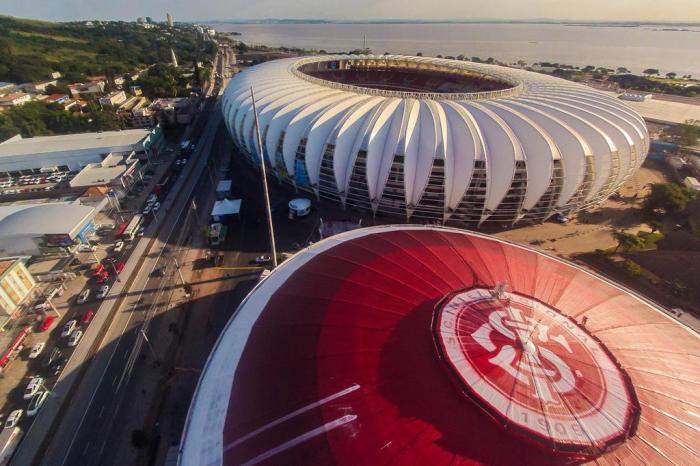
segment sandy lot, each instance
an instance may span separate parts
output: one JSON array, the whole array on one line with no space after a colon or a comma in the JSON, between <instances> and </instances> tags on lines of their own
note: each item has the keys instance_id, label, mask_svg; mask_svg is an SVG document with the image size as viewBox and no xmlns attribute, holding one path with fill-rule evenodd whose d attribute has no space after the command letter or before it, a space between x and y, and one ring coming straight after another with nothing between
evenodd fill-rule
<instances>
[{"instance_id":1,"label":"sandy lot","mask_svg":"<svg viewBox=\"0 0 700 466\"><path fill-rule=\"evenodd\" d=\"M663 167L657 162L647 161L642 168L631 177L620 189L620 198L616 200L609 200L599 207L589 212L579 214L567 224L560 224L552 222L519 228L495 234L502 238L536 247L561 256L569 257L574 254L615 247L616 243L611 234L619 228L633 233L641 229L650 230L647 226L639 223L639 211L643 199L648 192L648 183L669 182L667 175L662 171Z\"/></svg>"}]
</instances>

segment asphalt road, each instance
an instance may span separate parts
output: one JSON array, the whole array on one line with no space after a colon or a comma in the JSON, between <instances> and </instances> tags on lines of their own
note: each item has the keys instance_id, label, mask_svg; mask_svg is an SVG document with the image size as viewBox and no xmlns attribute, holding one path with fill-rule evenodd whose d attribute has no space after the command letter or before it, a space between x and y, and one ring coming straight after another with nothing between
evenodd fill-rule
<instances>
[{"instance_id":1,"label":"asphalt road","mask_svg":"<svg viewBox=\"0 0 700 466\"><path fill-rule=\"evenodd\" d=\"M163 295L171 287L176 286L177 275L172 257L177 255L184 242L193 214L190 199L201 176L193 176L205 163L214 142L214 136L220 123L220 113L213 100L207 104L198 124L207 126L201 128L195 127L191 138L198 143L197 151L191 159L196 166L190 166L188 179L175 205L167 212L161 211L158 215L166 215L167 219L150 249L113 323L100 351L109 354L107 363L80 421L74 429L64 428L57 432L48 453L41 463L45 465L82 465L103 464L103 459L110 456L109 445L111 430L124 400L125 386L128 382L134 365L139 363L139 357L144 342L143 333L147 333L148 323ZM163 270L162 278L155 270ZM200 171L202 176L207 176L206 171Z\"/></svg>"}]
</instances>

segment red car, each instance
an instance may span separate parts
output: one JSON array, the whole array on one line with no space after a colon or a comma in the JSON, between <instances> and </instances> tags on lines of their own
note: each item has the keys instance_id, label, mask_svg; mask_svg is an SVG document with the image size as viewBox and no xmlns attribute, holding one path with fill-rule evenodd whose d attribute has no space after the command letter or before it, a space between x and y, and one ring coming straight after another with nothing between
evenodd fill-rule
<instances>
[{"instance_id":1,"label":"red car","mask_svg":"<svg viewBox=\"0 0 700 466\"><path fill-rule=\"evenodd\" d=\"M39 331L42 332L49 330L53 323L56 319L58 317L51 315L47 316L45 316L41 323L39 327Z\"/></svg>"},{"instance_id":2,"label":"red car","mask_svg":"<svg viewBox=\"0 0 700 466\"><path fill-rule=\"evenodd\" d=\"M125 265L125 263L120 261L115 265L115 269L117 274L120 274L123 269L124 269Z\"/></svg>"},{"instance_id":3,"label":"red car","mask_svg":"<svg viewBox=\"0 0 700 466\"><path fill-rule=\"evenodd\" d=\"M105 283L107 280L109 276L109 273L106 271L104 271L98 275L95 276L96 282L96 283L101 284Z\"/></svg>"},{"instance_id":4,"label":"red car","mask_svg":"<svg viewBox=\"0 0 700 466\"><path fill-rule=\"evenodd\" d=\"M86 310L81 319L80 324L83 325L88 325L91 321L94 315L94 313L91 309L87 309L89 310Z\"/></svg>"}]
</instances>

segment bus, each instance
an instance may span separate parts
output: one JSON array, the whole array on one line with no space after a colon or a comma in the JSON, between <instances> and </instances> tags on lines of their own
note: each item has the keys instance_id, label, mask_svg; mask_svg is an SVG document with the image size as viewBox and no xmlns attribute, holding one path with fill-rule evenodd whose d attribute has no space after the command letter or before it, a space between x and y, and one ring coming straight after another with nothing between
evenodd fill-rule
<instances>
[{"instance_id":1,"label":"bus","mask_svg":"<svg viewBox=\"0 0 700 466\"><path fill-rule=\"evenodd\" d=\"M129 223L127 227L122 235L122 240L129 241L133 240L136 234L142 225L143 223L143 215L139 214L135 214Z\"/></svg>"}]
</instances>

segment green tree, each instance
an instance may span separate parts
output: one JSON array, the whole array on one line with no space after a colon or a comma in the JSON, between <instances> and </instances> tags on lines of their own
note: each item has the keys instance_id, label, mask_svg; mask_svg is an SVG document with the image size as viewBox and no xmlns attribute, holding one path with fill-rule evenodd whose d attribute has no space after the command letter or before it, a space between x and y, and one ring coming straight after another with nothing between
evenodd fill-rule
<instances>
[{"instance_id":1,"label":"green tree","mask_svg":"<svg viewBox=\"0 0 700 466\"><path fill-rule=\"evenodd\" d=\"M649 76L655 75L659 75L659 69L649 68L643 71L643 74Z\"/></svg>"},{"instance_id":2,"label":"green tree","mask_svg":"<svg viewBox=\"0 0 700 466\"><path fill-rule=\"evenodd\" d=\"M613 252L617 252L621 247L625 251L635 248L640 248L644 246L644 242L643 239L633 234L618 230L613 233L614 239L618 242L617 246Z\"/></svg>"},{"instance_id":3,"label":"green tree","mask_svg":"<svg viewBox=\"0 0 700 466\"><path fill-rule=\"evenodd\" d=\"M616 69L617 73L622 74L628 74L631 72L625 67L619 67Z\"/></svg>"},{"instance_id":4,"label":"green tree","mask_svg":"<svg viewBox=\"0 0 700 466\"><path fill-rule=\"evenodd\" d=\"M687 204L697 196L695 192L677 183L659 183L651 185L651 191L645 200L644 205L645 210L652 212L657 209L661 208L671 213L676 214L682 213L686 208Z\"/></svg>"},{"instance_id":5,"label":"green tree","mask_svg":"<svg viewBox=\"0 0 700 466\"><path fill-rule=\"evenodd\" d=\"M667 74L666 72L666 77L670 79L675 79L677 75L675 72L668 72Z\"/></svg>"}]
</instances>

